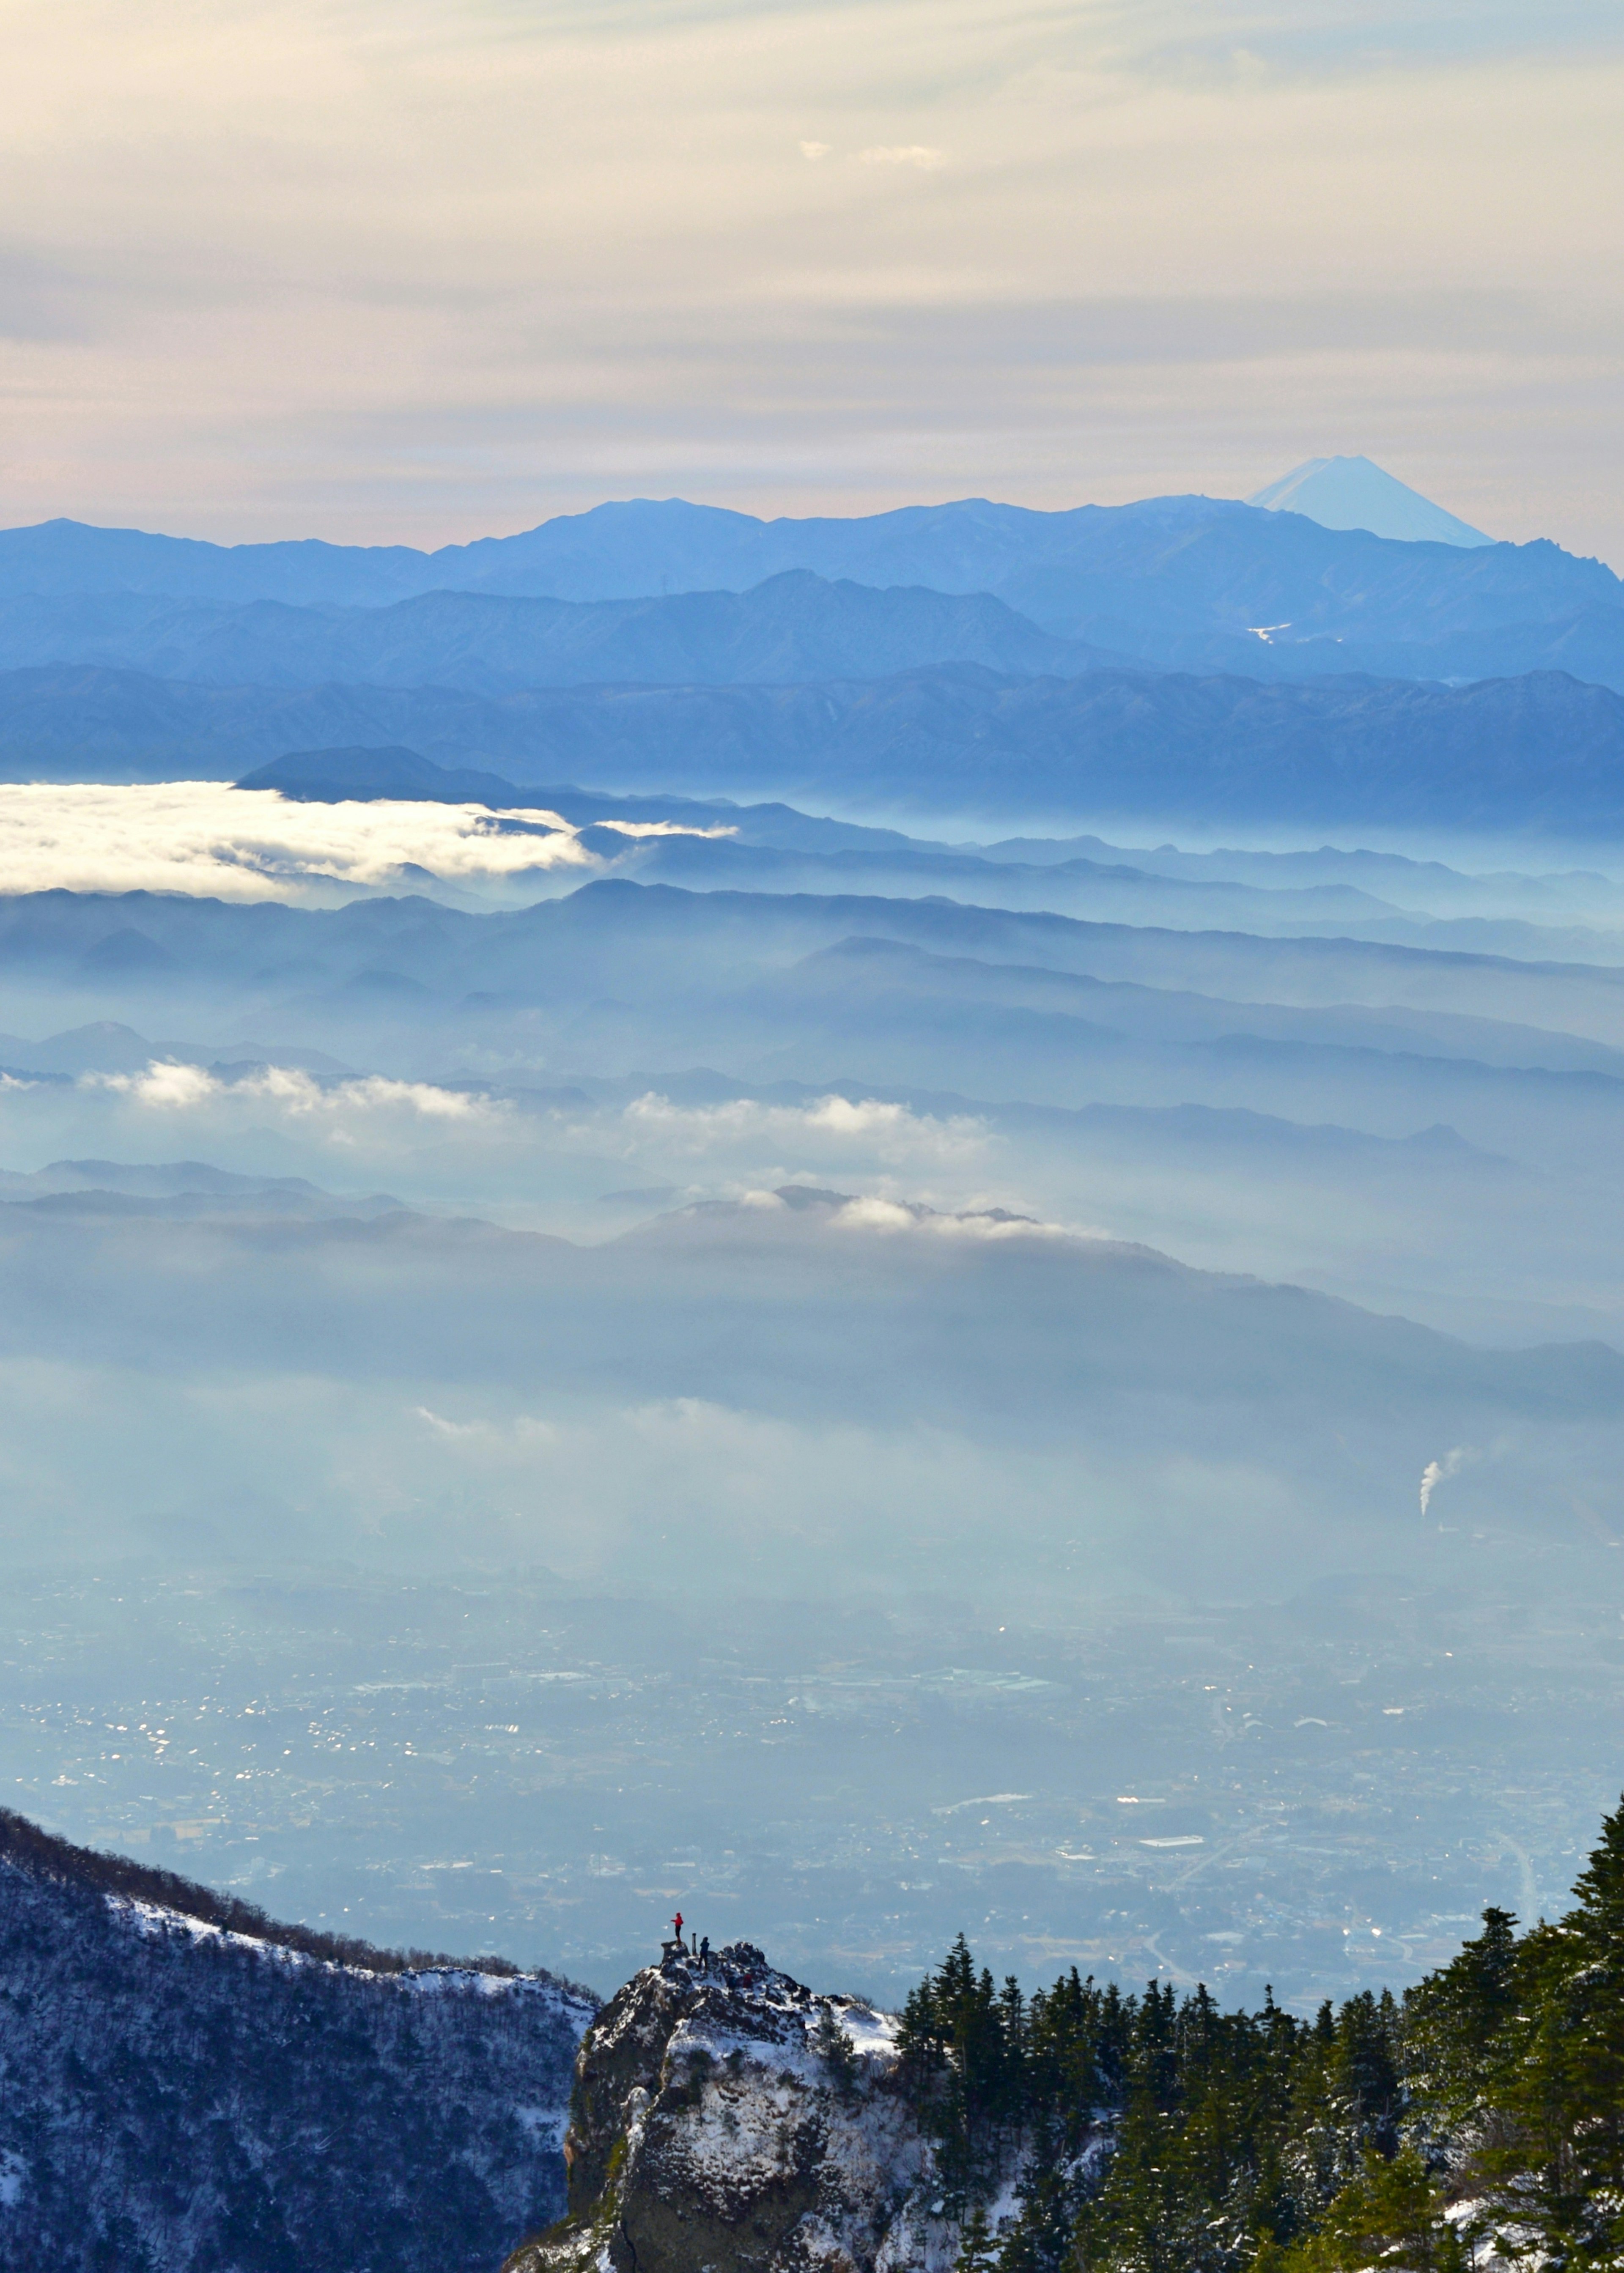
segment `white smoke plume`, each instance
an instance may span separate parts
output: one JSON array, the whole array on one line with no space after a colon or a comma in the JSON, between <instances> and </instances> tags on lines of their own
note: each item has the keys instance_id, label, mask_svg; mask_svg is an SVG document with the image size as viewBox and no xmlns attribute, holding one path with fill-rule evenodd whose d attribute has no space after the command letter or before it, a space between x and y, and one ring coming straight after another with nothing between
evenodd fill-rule
<instances>
[{"instance_id":1,"label":"white smoke plume","mask_svg":"<svg viewBox=\"0 0 1624 2273\"><path fill-rule=\"evenodd\" d=\"M1452 1449L1442 1461L1434 1460L1428 1463L1422 1473L1419 1494L1420 1512L1425 1518L1428 1512L1432 1497L1438 1484L1458 1474L1464 1465L1474 1456L1470 1447L1458 1446Z\"/></svg>"}]
</instances>

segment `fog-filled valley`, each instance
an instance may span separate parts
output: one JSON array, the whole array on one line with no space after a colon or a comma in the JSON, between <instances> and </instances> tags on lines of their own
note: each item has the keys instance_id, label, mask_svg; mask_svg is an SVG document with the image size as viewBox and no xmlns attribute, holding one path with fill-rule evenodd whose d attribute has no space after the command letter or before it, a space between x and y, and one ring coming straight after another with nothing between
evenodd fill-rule
<instances>
[{"instance_id":1,"label":"fog-filled valley","mask_svg":"<svg viewBox=\"0 0 1624 2273\"><path fill-rule=\"evenodd\" d=\"M57 1833L184 1868L274 1911L391 1942L489 1948L612 1989L678 1905L717 1940L744 1934L808 1978L895 2000L961 1926L997 1969L1211 1982L1296 2005L1420 1973L1491 1897L1532 1914L1560 1901L1612 1784L1624 1647L1623 877L1617 677L1579 661L1624 623L1611 572L1545 547L1399 543L1249 508L1172 499L1104 520L959 506L891 528L626 508L456 557L199 546L68 527L5 535L0 685L0 1792Z\"/></svg>"}]
</instances>

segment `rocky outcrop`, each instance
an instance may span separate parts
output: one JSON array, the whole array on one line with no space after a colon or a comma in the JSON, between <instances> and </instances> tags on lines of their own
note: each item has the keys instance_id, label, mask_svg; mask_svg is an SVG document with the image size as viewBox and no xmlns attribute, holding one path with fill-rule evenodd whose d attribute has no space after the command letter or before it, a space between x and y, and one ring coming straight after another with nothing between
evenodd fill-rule
<instances>
[{"instance_id":1,"label":"rocky outcrop","mask_svg":"<svg viewBox=\"0 0 1624 2273\"><path fill-rule=\"evenodd\" d=\"M701 1962L674 1954L635 1976L605 2007L581 2045L565 2151L570 2174L565 2221L515 2253L504 2273L923 2273L951 2263L958 2235L935 2212L929 2149L898 2083L894 2020L853 1998L819 1996L771 1967L754 1946L739 1942Z\"/></svg>"}]
</instances>

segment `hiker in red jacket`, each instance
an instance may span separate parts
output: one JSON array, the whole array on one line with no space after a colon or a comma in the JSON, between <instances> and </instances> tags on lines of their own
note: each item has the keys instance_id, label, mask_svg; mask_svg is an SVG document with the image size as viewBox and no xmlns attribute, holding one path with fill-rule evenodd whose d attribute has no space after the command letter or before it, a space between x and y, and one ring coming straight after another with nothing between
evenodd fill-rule
<instances>
[{"instance_id":1,"label":"hiker in red jacket","mask_svg":"<svg viewBox=\"0 0 1624 2273\"><path fill-rule=\"evenodd\" d=\"M675 1914L673 1923L674 1939L679 1942L682 1941L683 1925L683 1919L682 1915L680 1911Z\"/></svg>"}]
</instances>

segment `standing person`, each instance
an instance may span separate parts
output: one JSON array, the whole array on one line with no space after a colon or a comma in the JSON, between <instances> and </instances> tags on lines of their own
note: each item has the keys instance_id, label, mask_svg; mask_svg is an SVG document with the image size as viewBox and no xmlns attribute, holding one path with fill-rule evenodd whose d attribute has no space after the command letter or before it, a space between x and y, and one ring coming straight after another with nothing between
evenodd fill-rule
<instances>
[{"instance_id":1,"label":"standing person","mask_svg":"<svg viewBox=\"0 0 1624 2273\"><path fill-rule=\"evenodd\" d=\"M683 1941L683 1917L680 1910L674 1915L673 1924L674 1939L680 1944Z\"/></svg>"},{"instance_id":2,"label":"standing person","mask_svg":"<svg viewBox=\"0 0 1624 2273\"><path fill-rule=\"evenodd\" d=\"M702 1937L699 1946L699 1956L702 1966L708 1969L710 1960L710 1947L708 1936Z\"/></svg>"}]
</instances>

